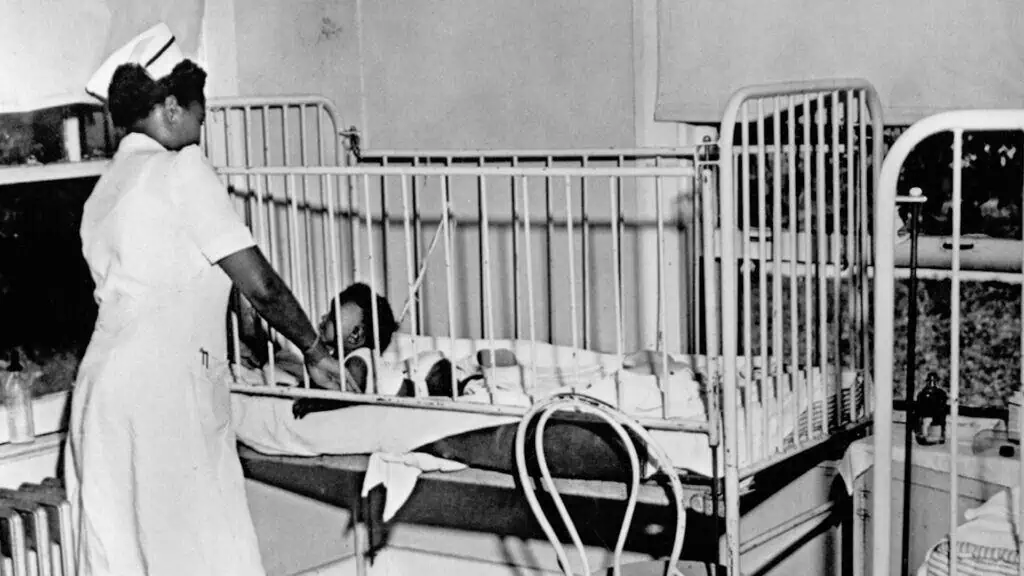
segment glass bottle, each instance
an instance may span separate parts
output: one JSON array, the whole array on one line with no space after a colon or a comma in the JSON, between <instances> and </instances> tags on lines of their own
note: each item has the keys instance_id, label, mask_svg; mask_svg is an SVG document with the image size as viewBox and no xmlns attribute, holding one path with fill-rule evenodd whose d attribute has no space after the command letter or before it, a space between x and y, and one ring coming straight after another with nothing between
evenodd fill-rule
<instances>
[{"instance_id":1,"label":"glass bottle","mask_svg":"<svg viewBox=\"0 0 1024 576\"><path fill-rule=\"evenodd\" d=\"M33 443L35 436L32 397L32 390L34 379L34 375L31 371L27 371L23 368L17 351L12 351L10 364L4 377L3 388L3 400L7 411L9 432L9 442L17 444Z\"/></svg>"},{"instance_id":2,"label":"glass bottle","mask_svg":"<svg viewBox=\"0 0 1024 576\"><path fill-rule=\"evenodd\" d=\"M944 444L946 440L946 418L948 410L948 394L937 385L937 377L933 372L927 378L925 387L918 393L914 408L916 416L915 423L915 436L918 443L922 445L929 445Z\"/></svg>"}]
</instances>

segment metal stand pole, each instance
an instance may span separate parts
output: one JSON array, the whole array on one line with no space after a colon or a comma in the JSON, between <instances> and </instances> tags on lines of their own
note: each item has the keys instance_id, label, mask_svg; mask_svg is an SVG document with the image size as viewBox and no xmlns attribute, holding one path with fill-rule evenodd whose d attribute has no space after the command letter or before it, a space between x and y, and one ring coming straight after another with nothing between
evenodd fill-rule
<instances>
[{"instance_id":1,"label":"metal stand pole","mask_svg":"<svg viewBox=\"0 0 1024 576\"><path fill-rule=\"evenodd\" d=\"M911 239L908 305L907 351L905 449L903 485L902 528L902 553L901 576L908 576L909 571L910 511L910 504L913 442L917 419L915 395L916 351L916 336L918 311L917 300L918 279L917 275L918 261L918 244L920 212L925 199L920 188L915 188L911 190L911 203L910 233ZM875 521L884 521L882 518Z\"/></svg>"}]
</instances>

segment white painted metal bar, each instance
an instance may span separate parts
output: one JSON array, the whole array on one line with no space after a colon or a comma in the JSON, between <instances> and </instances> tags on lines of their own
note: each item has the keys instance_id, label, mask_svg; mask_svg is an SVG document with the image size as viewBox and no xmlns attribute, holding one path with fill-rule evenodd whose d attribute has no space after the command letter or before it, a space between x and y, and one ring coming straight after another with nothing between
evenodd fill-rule
<instances>
[{"instance_id":1,"label":"white painted metal bar","mask_svg":"<svg viewBox=\"0 0 1024 576\"><path fill-rule=\"evenodd\" d=\"M530 199L528 181L524 176L522 183L524 214L524 242L526 246L526 266L529 330L532 359L537 357L536 310L534 293L535 287L533 275L532 240L530 222ZM537 362L531 362L531 377L529 381L529 390L536 386L537 380Z\"/></svg>"},{"instance_id":2,"label":"white painted metal bar","mask_svg":"<svg viewBox=\"0 0 1024 576\"><path fill-rule=\"evenodd\" d=\"M785 382L784 315L783 285L784 281L783 274L773 274L773 281L771 325L773 337L772 342L772 356L775 362L775 379L770 384L772 389L768 391L769 399L768 414L780 414L780 400ZM773 107L776 112L773 116L772 131L772 141L779 149L772 154L773 163L772 176L773 191L772 196L772 238L783 239L782 214L782 137L781 122L782 100L777 95L773 100ZM774 270L783 270L781 244L773 244ZM777 437L770 437L767 432L765 437L771 439L771 445L776 447L782 445L784 432L779 428Z\"/></svg>"},{"instance_id":3,"label":"white painted metal bar","mask_svg":"<svg viewBox=\"0 0 1024 576\"><path fill-rule=\"evenodd\" d=\"M581 251L582 323L582 347L588 350L591 346L590 337L590 300L591 296L589 256L590 246L590 228L588 204L588 185L589 179L581 176L580 181L581 202L580 209L582 245ZM585 169L588 167L588 159L585 155L581 161L581 167ZM660 158L656 158L655 162L660 162Z\"/></svg>"},{"instance_id":4,"label":"white painted metal bar","mask_svg":"<svg viewBox=\"0 0 1024 576\"><path fill-rule=\"evenodd\" d=\"M817 386L813 386L808 409L808 420L813 419L814 405L820 396L822 402L827 402L827 389L828 375L828 333L827 268L828 264L826 226L825 153L824 148L827 118L826 97L820 93L816 99L815 112L815 123L817 127L816 154L816 192L815 201L817 250L815 255L817 263L817 311L815 335L817 336L818 368L821 372L822 382ZM821 436L827 434L829 429L827 408L820 411Z\"/></svg>"},{"instance_id":5,"label":"white painted metal bar","mask_svg":"<svg viewBox=\"0 0 1024 576\"><path fill-rule=\"evenodd\" d=\"M769 261L765 242L758 242L757 258L758 264L758 314L760 361L760 377L757 381L758 389L758 411L761 421L761 439L757 453L748 452L747 462L763 459L769 452L769 432L770 434L767 394L768 383L772 375L771 365L769 361L769 319L767 311L768 295L767 267L765 264ZM757 102L757 192L758 234L762 237L767 236L766 163L765 147L764 98L758 98ZM755 381L752 373L748 388L753 388ZM749 417L750 425L746 430L751 431L755 423Z\"/></svg>"},{"instance_id":6,"label":"white painted metal bar","mask_svg":"<svg viewBox=\"0 0 1024 576\"><path fill-rule=\"evenodd\" d=\"M365 163L380 158L388 158L392 161L416 159L423 161L443 159L460 159L498 161L512 160L545 162L559 160L577 162L581 159L586 159L589 163L627 158L634 160L651 159L671 157L680 158L692 158L695 153L695 146L677 147L625 148L556 148L518 149L399 149L390 150L382 149L363 150L360 154L360 160Z\"/></svg>"},{"instance_id":7,"label":"white painted metal bar","mask_svg":"<svg viewBox=\"0 0 1024 576\"><path fill-rule=\"evenodd\" d=\"M374 166L342 167L318 166L301 168L269 166L245 168L239 167L228 167L218 168L218 172L225 175L245 175L280 176L299 171L305 174L318 175L360 176L367 175L416 175L442 177L447 176L477 176L484 174L491 177L502 176L541 177L550 178L612 176L625 178L684 177L695 177L695 171L690 167L681 166L673 167L592 167L585 169L577 167L552 167L548 168L524 167L513 168L507 167L434 167L428 166L414 167L378 167Z\"/></svg>"},{"instance_id":8,"label":"white painted metal bar","mask_svg":"<svg viewBox=\"0 0 1024 576\"><path fill-rule=\"evenodd\" d=\"M956 530L959 512L957 506L958 488L956 427L959 423L959 376L960 284L963 280L960 270L960 227L962 192L962 149L964 132L1024 131L1024 110L964 110L938 114L919 121L906 130L891 147L881 169L874 209L874 292L875 326L873 364L876 384L873 388L875 417L872 510L872 575L879 576L889 574L891 559L891 509L893 390L893 348L896 269L895 265L897 185L902 166L911 151L922 141L935 134L952 132L954 137L953 188L953 246L951 312L950 430L948 434L952 461L950 471L950 550L956 550ZM957 574L956 555L950 557L950 574ZM1019 475L1024 479L1024 461Z\"/></svg>"},{"instance_id":9,"label":"white painted metal bar","mask_svg":"<svg viewBox=\"0 0 1024 576\"><path fill-rule=\"evenodd\" d=\"M856 99L856 92L852 90L846 92L846 109L845 124L846 146L846 177L844 182L846 193L846 255L851 265L859 261L855 249L857 236L855 232L856 224L855 216L860 208L857 203L854 160L855 156L853 143L854 129L854 103ZM860 280L860 274L855 274L847 286L847 298L851 313L851 318L856 327L859 313L857 284ZM855 333L849 344L854 348L850 353L850 364L860 370L864 366L859 362L861 341ZM849 422L855 421L857 412L856 390L851 390L849 396ZM841 405L838 405L837 412L841 410ZM840 392L841 398L841 381Z\"/></svg>"},{"instance_id":10,"label":"white painted metal bar","mask_svg":"<svg viewBox=\"0 0 1024 576\"><path fill-rule=\"evenodd\" d=\"M577 306L577 288L575 258L575 243L572 212L571 192L572 188L570 179L567 175L563 180L563 189L565 201L567 232L567 245L569 280L571 329L572 348L578 350L580 345L579 330L579 314ZM574 391L580 380L580 371L579 354L574 354L575 379L573 385ZM549 293L549 303L552 297Z\"/></svg>"},{"instance_id":11,"label":"white painted metal bar","mask_svg":"<svg viewBox=\"0 0 1024 576\"><path fill-rule=\"evenodd\" d=\"M479 184L482 219L481 227L482 259L482 275L484 286L482 297L484 306L482 310L485 322L485 331L483 335L488 341L489 348L492 352L489 364L490 378L485 379L493 402L495 392L494 383L494 374L498 364L493 353L495 349L494 340L494 326L493 309L495 305L492 291L490 237L490 231L488 223L489 215L487 200L488 196L485 177L481 176L478 180Z\"/></svg>"},{"instance_id":12,"label":"white painted metal bar","mask_svg":"<svg viewBox=\"0 0 1024 576\"><path fill-rule=\"evenodd\" d=\"M826 395L822 407L822 412L829 418L829 400L834 398L835 406L834 424L837 428L842 425L843 415L841 375L844 364L840 349L842 306L841 288L843 279L840 274L833 274L832 279L832 291L833 321L826 334L831 340L831 361L824 364L823 377L826 377L825 388ZM841 226L841 215L840 200L843 195L840 186L842 165L840 161L839 145L840 139L840 117L842 110L839 102L840 92L832 92L831 97L831 106L829 116L832 148L830 165L832 174L831 204L832 210L832 237L837 240L831 242L832 252L831 257L832 263L838 270L842 265L841 256L843 232ZM827 428L822 432L826 434L831 430ZM820 232L825 237L825 230ZM826 299L826 311L828 303Z\"/></svg>"},{"instance_id":13,"label":"white painted metal bar","mask_svg":"<svg viewBox=\"0 0 1024 576\"><path fill-rule=\"evenodd\" d=\"M406 276L410 299L414 297L413 292L415 282L418 268L418 260L414 249L414 245L411 221L412 208L410 204L408 180L416 181L414 177L407 178L401 176L401 188L403 207L403 213L404 233L406 245L406 266L407 272ZM415 313L410 315L410 320L412 327L412 334L420 334L419 315Z\"/></svg>"},{"instance_id":14,"label":"white painted metal bar","mask_svg":"<svg viewBox=\"0 0 1024 576\"><path fill-rule=\"evenodd\" d=\"M751 428L751 419L753 414L752 393L755 370L752 337L751 298L753 289L751 283L751 207L750 178L749 105L749 101L743 104L741 111L742 132L741 136L742 148L741 152L742 158L738 175L742 188L742 201L737 203L742 209L741 219L743 232L742 261L741 269L743 274L742 297L742 332L743 354L746 380L743 392L743 412L745 447L745 453L749 459L753 446L753 432ZM724 297L731 297L727 291ZM735 192L727 191L732 194L735 199ZM723 209L723 215L727 213Z\"/></svg>"},{"instance_id":15,"label":"white painted metal bar","mask_svg":"<svg viewBox=\"0 0 1024 576\"><path fill-rule=\"evenodd\" d=\"M813 263L812 240L813 236L812 209L812 155L814 148L811 144L811 128L813 121L811 114L811 98L806 93L803 97L803 129L804 145L803 154L804 180L803 197L804 251L805 263L803 268L804 306L804 330L803 334L804 354L804 363L798 402L798 410L805 413L806 438L809 443L813 442L813 419L812 410L814 398L812 383L813 350L815 340L813 334L814 321L812 287L812 269Z\"/></svg>"},{"instance_id":16,"label":"white painted metal bar","mask_svg":"<svg viewBox=\"0 0 1024 576\"><path fill-rule=\"evenodd\" d=\"M441 179L442 187L443 215L446 280L447 307L448 315L448 328L450 341L449 360L454 363L455 359L455 310L454 287L454 273L452 265L453 245L451 223L451 208L450 183L449 178L446 176ZM458 397L458 389L456 371L453 364L451 372L451 394L453 398Z\"/></svg>"},{"instance_id":17,"label":"white painted metal bar","mask_svg":"<svg viewBox=\"0 0 1024 576\"><path fill-rule=\"evenodd\" d=\"M657 221L657 311L658 316L657 343L661 358L662 368L658 381L662 398L662 412L664 417L668 419L672 406L672 395L670 389L668 362L668 345L666 337L665 274L666 261L665 256L665 231L663 210L664 206L664 193L662 179L655 179L655 194Z\"/></svg>"},{"instance_id":18,"label":"white painted metal bar","mask_svg":"<svg viewBox=\"0 0 1024 576\"><path fill-rule=\"evenodd\" d=\"M615 349L616 355L619 359L623 358L624 337L623 333L622 273L620 229L620 221L617 217L611 228L615 284L614 289L614 308L616 330ZM611 213L616 215L620 214L621 188L621 181L614 177L609 177L609 190ZM623 405L625 392L621 379L621 374L616 374L616 398L620 406Z\"/></svg>"},{"instance_id":19,"label":"white painted metal bar","mask_svg":"<svg viewBox=\"0 0 1024 576\"><path fill-rule=\"evenodd\" d=\"M790 357L791 363L790 398L793 403L792 414L792 421L797 423L796 431L793 435L795 445L799 448L803 445L799 422L799 416L801 409L803 375L800 369L800 331L799 284L798 258L792 257L790 261L790 338L791 348ZM791 245L795 247L798 243L799 221L797 187L797 170L796 131L794 95L787 96L787 125L788 131L787 146L793 148L787 152L788 198L788 205Z\"/></svg>"},{"instance_id":20,"label":"white painted metal bar","mask_svg":"<svg viewBox=\"0 0 1024 576\"><path fill-rule=\"evenodd\" d=\"M379 321L380 313L377 301L377 295L381 293L378 287L378 279L373 237L372 205L371 204L369 175L364 174L361 180L365 204L364 208L367 244L367 259L369 271L369 285L371 289L370 300L371 307L372 329L374 345L371 351L371 371L373 375L372 382L366 382L367 390L375 394L379 393L380 339Z\"/></svg>"},{"instance_id":21,"label":"white painted metal bar","mask_svg":"<svg viewBox=\"0 0 1024 576\"><path fill-rule=\"evenodd\" d=\"M952 276L950 306L950 392L949 396L950 410L950 425L948 429L953 433L947 435L950 454L949 525L950 529L949 562L950 576L958 576L958 540L957 529L959 522L958 502L959 498L958 447L957 432L959 428L960 356L961 297L959 272L962 208L962 184L963 128L955 128L953 132L953 175L952 205L953 219ZM910 520L904 517L904 522Z\"/></svg>"}]
</instances>

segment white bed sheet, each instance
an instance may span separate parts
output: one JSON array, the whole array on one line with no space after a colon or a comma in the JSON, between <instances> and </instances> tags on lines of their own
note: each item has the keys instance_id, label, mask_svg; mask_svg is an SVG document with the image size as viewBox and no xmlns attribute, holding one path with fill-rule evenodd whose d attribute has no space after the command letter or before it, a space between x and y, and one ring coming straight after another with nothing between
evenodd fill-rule
<instances>
[{"instance_id":1,"label":"white bed sheet","mask_svg":"<svg viewBox=\"0 0 1024 576\"><path fill-rule=\"evenodd\" d=\"M457 402L493 403L507 406L527 406L534 400L560 392L575 391L605 401L636 418L662 418L664 404L663 395L669 397L669 417L707 422L707 411L701 374L706 370L707 359L699 356L670 355L668 379L659 379L664 364L660 353L642 352L621 356L521 340L483 340L419 337L399 333L378 367L381 394L395 394L404 377L422 378L439 355L456 359L454 363L466 372L482 370L488 384L475 386ZM352 406L340 411L316 412L296 421L291 414L292 400L235 393L236 426L240 440L258 451L270 454L293 455L407 453L438 440L471 431L518 422L518 417L376 405ZM796 397L790 396L768 421L767 432L763 422L764 412L756 402L752 404L750 434L741 411L738 434L741 467L776 452L798 426L805 431L807 397L798 412ZM708 476L712 475L712 453L705 434L655 430L651 432L677 468ZM478 350L511 349L520 366L485 370L474 361ZM824 399L819 391L814 396L813 423L818 424L823 402L828 402L830 413L835 416L835 398ZM263 373L238 373L243 381L257 385L267 384ZM844 371L844 393L850 389L857 375ZM811 388L820 388L820 372L813 371ZM718 474L723 474L724 462L718 462ZM741 362L741 379L746 375Z\"/></svg>"}]
</instances>

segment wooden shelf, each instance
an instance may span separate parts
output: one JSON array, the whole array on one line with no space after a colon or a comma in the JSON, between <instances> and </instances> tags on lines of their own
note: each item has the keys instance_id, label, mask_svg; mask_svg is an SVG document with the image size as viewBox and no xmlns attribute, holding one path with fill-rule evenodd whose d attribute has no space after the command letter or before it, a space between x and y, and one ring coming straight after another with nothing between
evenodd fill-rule
<instances>
[{"instance_id":1,"label":"wooden shelf","mask_svg":"<svg viewBox=\"0 0 1024 576\"><path fill-rule=\"evenodd\" d=\"M36 165L0 166L0 186L27 183L95 177L100 176L109 164L109 159L74 162L66 162Z\"/></svg>"}]
</instances>

